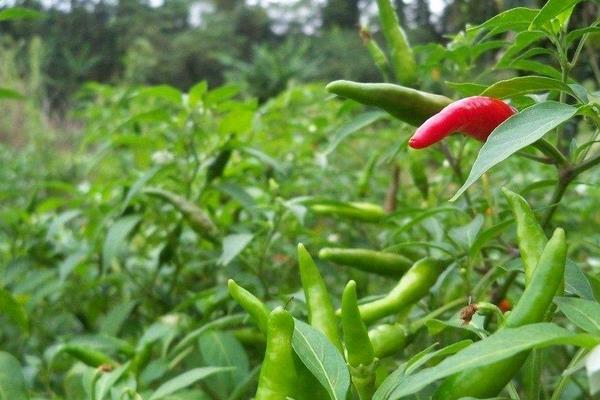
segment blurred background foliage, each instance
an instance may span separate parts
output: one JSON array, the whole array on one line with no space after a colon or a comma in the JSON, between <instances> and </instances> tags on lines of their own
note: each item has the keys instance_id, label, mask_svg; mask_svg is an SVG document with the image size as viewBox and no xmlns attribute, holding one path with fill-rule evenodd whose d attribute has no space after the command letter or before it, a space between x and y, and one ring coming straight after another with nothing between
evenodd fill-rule
<instances>
[{"instance_id":1,"label":"blurred background foliage","mask_svg":"<svg viewBox=\"0 0 600 400\"><path fill-rule=\"evenodd\" d=\"M283 90L289 81L348 79L363 81L376 81L378 76L357 33L359 24L370 26L376 17L374 1L360 0L312 0L248 2L241 0L99 0L17 0L12 4L46 11L43 19L0 22L1 49L12 54L3 55L2 75L10 73L7 63L13 60L20 76L29 71L39 87L35 88L50 110L64 112L74 95L84 82L152 84L165 83L185 90L201 80L206 80L212 88L232 79L243 81L249 92L262 100ZM428 0L396 0L397 13L408 32L411 43L446 42L448 35L462 29L466 23L477 24L503 10L516 6L535 6L540 0L434 0L432 5ZM13 76L0 76L0 82L16 84Z\"/></svg>"}]
</instances>

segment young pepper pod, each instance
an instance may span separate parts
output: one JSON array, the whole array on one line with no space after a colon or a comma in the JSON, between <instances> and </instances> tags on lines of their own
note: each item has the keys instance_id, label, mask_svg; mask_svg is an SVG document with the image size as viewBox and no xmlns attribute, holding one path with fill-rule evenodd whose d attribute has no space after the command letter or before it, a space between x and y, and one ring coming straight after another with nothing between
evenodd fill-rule
<instances>
[{"instance_id":1,"label":"young pepper pod","mask_svg":"<svg viewBox=\"0 0 600 400\"><path fill-rule=\"evenodd\" d=\"M314 203L310 205L310 209L317 214L329 216L344 217L355 220L366 222L371 222L378 223L386 217L386 212L382 207L376 204L365 202L352 202L346 203L336 202L324 203Z\"/></svg>"},{"instance_id":2,"label":"young pepper pod","mask_svg":"<svg viewBox=\"0 0 600 400\"><path fill-rule=\"evenodd\" d=\"M339 335L337 321L332 303L325 283L314 261L304 246L300 243L298 246L298 258L301 280L305 295L308 311L308 315L309 323L318 330L325 334L334 345L341 351L342 347L341 341Z\"/></svg>"},{"instance_id":3,"label":"young pepper pod","mask_svg":"<svg viewBox=\"0 0 600 400\"><path fill-rule=\"evenodd\" d=\"M247 290L237 284L233 279L229 279L228 284L228 290L230 295L252 318L256 323L263 334L267 334L268 321L270 310L263 302Z\"/></svg>"},{"instance_id":4,"label":"young pepper pod","mask_svg":"<svg viewBox=\"0 0 600 400\"><path fill-rule=\"evenodd\" d=\"M404 349L408 340L409 330L404 325L396 323L398 324L382 324L370 330L368 334L376 357L381 358L393 355Z\"/></svg>"},{"instance_id":5,"label":"young pepper pod","mask_svg":"<svg viewBox=\"0 0 600 400\"><path fill-rule=\"evenodd\" d=\"M417 149L428 147L440 141L451 134L460 132L481 141L485 141L495 128L514 114L516 110L501 100L483 96L474 96L459 100L450 104L441 111L424 122L417 130L408 142L410 147Z\"/></svg>"},{"instance_id":6,"label":"young pepper pod","mask_svg":"<svg viewBox=\"0 0 600 400\"><path fill-rule=\"evenodd\" d=\"M447 262L442 261L430 258L423 258L415 263L404 275L397 284L385 297L366 304L361 305L359 308L363 321L368 324L386 316L394 314L411 305L417 302L428 294L440 274L447 265Z\"/></svg>"},{"instance_id":7,"label":"young pepper pod","mask_svg":"<svg viewBox=\"0 0 600 400\"><path fill-rule=\"evenodd\" d=\"M352 381L361 400L367 400L371 399L375 388L375 365L376 361L373 347L370 341L367 329L360 315L357 302L356 285L355 281L350 281L345 287L342 298L342 312L341 316L342 322L343 339L346 350L346 357L351 373Z\"/></svg>"},{"instance_id":8,"label":"young pepper pod","mask_svg":"<svg viewBox=\"0 0 600 400\"><path fill-rule=\"evenodd\" d=\"M514 215L516 223L516 231L520 255L524 265L526 282L530 281L543 250L547 242L547 238L543 230L531 208L525 199L521 196L503 187L502 191Z\"/></svg>"},{"instance_id":9,"label":"young pepper pod","mask_svg":"<svg viewBox=\"0 0 600 400\"><path fill-rule=\"evenodd\" d=\"M447 106L452 103L452 100L444 96L429 93L398 85L386 83L363 83L341 80L330 82L326 87L326 90L339 96L350 99L366 105L377 107L387 112L396 118L404 122L414 126L418 126L439 112Z\"/></svg>"},{"instance_id":10,"label":"young pepper pod","mask_svg":"<svg viewBox=\"0 0 600 400\"><path fill-rule=\"evenodd\" d=\"M255 398L257 400L283 400L295 396L298 385L299 378L296 369L296 363L294 357L294 352L292 346L292 338L294 330L294 321L292 316L285 310L281 306L269 313L267 333L267 342L265 356L259 377L258 387Z\"/></svg>"},{"instance_id":11,"label":"young pepper pod","mask_svg":"<svg viewBox=\"0 0 600 400\"><path fill-rule=\"evenodd\" d=\"M398 254L357 248L352 249L340 248L324 248L319 251L319 258L323 260L330 261L335 263L349 266L356 269L384 276L399 278L412 266L413 261L408 258Z\"/></svg>"},{"instance_id":12,"label":"young pepper pod","mask_svg":"<svg viewBox=\"0 0 600 400\"><path fill-rule=\"evenodd\" d=\"M413 52L411 48L406 35L399 23L396 12L392 4L391 0L377 0L380 21L383 33L389 48L394 71L397 80L402 83L410 85L415 83L417 79L417 67Z\"/></svg>"},{"instance_id":13,"label":"young pepper pod","mask_svg":"<svg viewBox=\"0 0 600 400\"><path fill-rule=\"evenodd\" d=\"M503 326L511 328L544 321L555 294L563 282L567 249L564 230L557 228L545 247L530 282L512 311L508 315ZM519 370L527 358L529 353L525 351L514 356L476 369L467 370L449 377L443 382L433 396L433 400L456 400L464 397L485 398L495 397L508 383Z\"/></svg>"}]
</instances>

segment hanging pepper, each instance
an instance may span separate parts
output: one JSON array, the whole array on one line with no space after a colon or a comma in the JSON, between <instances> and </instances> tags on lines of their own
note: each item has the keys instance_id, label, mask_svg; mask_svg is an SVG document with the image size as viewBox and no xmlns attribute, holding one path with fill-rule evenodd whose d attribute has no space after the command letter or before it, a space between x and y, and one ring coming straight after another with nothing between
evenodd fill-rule
<instances>
[{"instance_id":1,"label":"hanging pepper","mask_svg":"<svg viewBox=\"0 0 600 400\"><path fill-rule=\"evenodd\" d=\"M270 311L268 307L259 299L250 292L237 284L233 279L229 279L228 284L228 290L230 295L252 318L256 323L263 334L267 335L268 318Z\"/></svg>"},{"instance_id":2,"label":"hanging pepper","mask_svg":"<svg viewBox=\"0 0 600 400\"><path fill-rule=\"evenodd\" d=\"M452 100L444 96L429 93L398 85L386 83L363 83L341 80L330 82L326 87L328 91L342 97L350 99L366 105L378 107L400 120L414 126L418 126L439 112L445 107L452 103Z\"/></svg>"},{"instance_id":3,"label":"hanging pepper","mask_svg":"<svg viewBox=\"0 0 600 400\"><path fill-rule=\"evenodd\" d=\"M265 356L260 373L258 387L255 398L257 400L283 400L290 397L295 397L298 386L299 378L296 369L296 363L294 357L294 351L292 347L292 338L294 330L294 321L292 316L280 306L269 314L267 332L267 342Z\"/></svg>"},{"instance_id":4,"label":"hanging pepper","mask_svg":"<svg viewBox=\"0 0 600 400\"><path fill-rule=\"evenodd\" d=\"M399 352L404 348L408 340L409 330L403 325L398 323L396 324L381 324L369 331L369 337L376 357L380 358L390 356Z\"/></svg>"},{"instance_id":5,"label":"hanging pepper","mask_svg":"<svg viewBox=\"0 0 600 400\"><path fill-rule=\"evenodd\" d=\"M379 222L386 217L386 213L383 208L376 204L365 202L351 202L347 203L339 202L323 202L321 203L314 203L310 204L310 208L314 213L327 216L338 216L365 222Z\"/></svg>"},{"instance_id":6,"label":"hanging pepper","mask_svg":"<svg viewBox=\"0 0 600 400\"><path fill-rule=\"evenodd\" d=\"M331 342L341 351L342 349L341 341L339 337L338 327L334 309L332 305L326 285L317 267L309 253L301 243L298 246L298 258L301 280L305 295L308 311L308 315L309 323L328 337Z\"/></svg>"},{"instance_id":7,"label":"hanging pepper","mask_svg":"<svg viewBox=\"0 0 600 400\"><path fill-rule=\"evenodd\" d=\"M342 298L342 312L341 316L342 322L343 337L347 355L346 356L350 370L353 383L361 400L371 400L375 388L375 367L376 361L373 347L370 341L366 326L362 320L358 308L356 290L356 282L350 281L345 287Z\"/></svg>"},{"instance_id":8,"label":"hanging pepper","mask_svg":"<svg viewBox=\"0 0 600 400\"><path fill-rule=\"evenodd\" d=\"M460 132L484 142L495 128L515 113L515 109L502 101L494 98L479 96L473 96L456 101L446 107L423 123L409 140L409 146L418 149L430 146L440 141L447 136L454 133Z\"/></svg>"},{"instance_id":9,"label":"hanging pepper","mask_svg":"<svg viewBox=\"0 0 600 400\"><path fill-rule=\"evenodd\" d=\"M398 283L384 298L359 306L362 319L367 324L389 315L400 312L403 309L417 302L428 294L430 289L435 283L439 275L448 263L430 258L425 258L416 262L403 276Z\"/></svg>"},{"instance_id":10,"label":"hanging pepper","mask_svg":"<svg viewBox=\"0 0 600 400\"><path fill-rule=\"evenodd\" d=\"M416 62L411 48L405 33L399 23L396 12L390 0L377 0L380 21L383 33L389 48L391 58L396 78L400 82L404 84L414 84L417 79L417 71Z\"/></svg>"},{"instance_id":11,"label":"hanging pepper","mask_svg":"<svg viewBox=\"0 0 600 400\"><path fill-rule=\"evenodd\" d=\"M547 242L547 238L543 230L531 208L525 199L521 196L503 187L502 191L515 217L517 238L521 258L523 262L526 278L526 282L529 282L531 278L544 248Z\"/></svg>"},{"instance_id":12,"label":"hanging pepper","mask_svg":"<svg viewBox=\"0 0 600 400\"><path fill-rule=\"evenodd\" d=\"M411 266L414 262L408 258L398 254L357 248L352 249L340 248L324 248L319 251L319 258L323 260L330 261L335 263L349 266L356 269L384 276L395 277L401 277Z\"/></svg>"}]
</instances>

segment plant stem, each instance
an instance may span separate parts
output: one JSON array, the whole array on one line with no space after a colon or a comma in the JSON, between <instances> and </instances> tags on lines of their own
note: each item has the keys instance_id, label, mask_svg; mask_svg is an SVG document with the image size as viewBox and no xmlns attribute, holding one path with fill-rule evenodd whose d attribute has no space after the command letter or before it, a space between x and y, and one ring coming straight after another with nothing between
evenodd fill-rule
<instances>
[{"instance_id":1,"label":"plant stem","mask_svg":"<svg viewBox=\"0 0 600 400\"><path fill-rule=\"evenodd\" d=\"M425 326L427 322L438 317L447 311L456 307L467 303L467 300L464 298L460 298L452 301L434 310L422 318L410 324L409 328L409 332L414 333L424 326Z\"/></svg>"},{"instance_id":2,"label":"plant stem","mask_svg":"<svg viewBox=\"0 0 600 400\"><path fill-rule=\"evenodd\" d=\"M547 140L542 138L534 143L533 142L533 146L552 159L556 164L561 166L565 166L569 165L569 162L565 155L555 146Z\"/></svg>"},{"instance_id":3,"label":"plant stem","mask_svg":"<svg viewBox=\"0 0 600 400\"><path fill-rule=\"evenodd\" d=\"M542 226L546 228L549 224L553 215L557 208L566 190L572 181L580 174L600 164L600 154L598 154L574 167L567 168L559 171L559 176L558 183L553 194L548 211L544 217Z\"/></svg>"},{"instance_id":4,"label":"plant stem","mask_svg":"<svg viewBox=\"0 0 600 400\"><path fill-rule=\"evenodd\" d=\"M583 162L577 166L572 169L573 175L577 176L587 170L599 164L600 162L600 154L598 154L593 157Z\"/></svg>"},{"instance_id":5,"label":"plant stem","mask_svg":"<svg viewBox=\"0 0 600 400\"><path fill-rule=\"evenodd\" d=\"M548 227L552 218L552 217L558 206L568 186L574 178L570 173L564 173L567 171L559 171L559 177L557 186L556 186L550 202L549 208L545 215L543 219L542 226L544 228Z\"/></svg>"}]
</instances>

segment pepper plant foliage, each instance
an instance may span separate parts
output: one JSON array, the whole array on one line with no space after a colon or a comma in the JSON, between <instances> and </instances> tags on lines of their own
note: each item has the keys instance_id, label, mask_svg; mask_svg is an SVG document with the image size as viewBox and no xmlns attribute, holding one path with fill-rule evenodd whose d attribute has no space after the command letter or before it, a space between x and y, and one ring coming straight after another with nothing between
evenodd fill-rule
<instances>
[{"instance_id":1,"label":"pepper plant foliage","mask_svg":"<svg viewBox=\"0 0 600 400\"><path fill-rule=\"evenodd\" d=\"M574 9L594 2L549 0L542 9L514 8L454 35L449 44L410 47L388 0L377 0L386 46L367 35L367 47L383 76L412 87L335 82L327 88L346 100L327 95L324 83L293 87L264 103L245 96L234 83L210 90L203 82L184 92L169 86L119 87L89 83L80 95L76 114L86 125L76 150L55 146L50 137L18 152L1 146L0 197L0 272L0 399L368 399L435 398L588 399L600 392L600 322L597 215L598 181L590 171L600 162L596 141L600 128L599 76L578 82L590 70L579 62L587 49L597 49L600 20L581 27L570 22ZM456 134L427 149L408 150L407 142L417 126L456 99L477 94L507 101L517 112L493 130L484 143ZM5 101L26 101L8 87L0 92ZM28 17L22 9L0 18ZM57 156L45 157L50 146Z\"/></svg>"}]
</instances>

